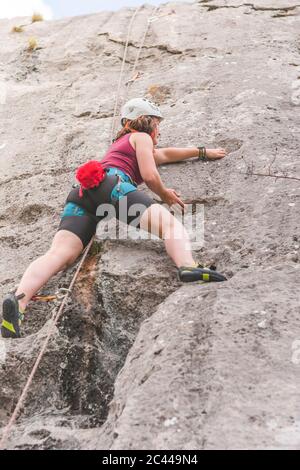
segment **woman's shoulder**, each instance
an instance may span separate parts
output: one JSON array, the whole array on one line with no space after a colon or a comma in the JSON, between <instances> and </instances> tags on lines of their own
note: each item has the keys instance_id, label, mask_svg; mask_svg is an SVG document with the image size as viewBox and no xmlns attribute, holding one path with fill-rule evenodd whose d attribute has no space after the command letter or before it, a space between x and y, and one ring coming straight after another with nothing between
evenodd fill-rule
<instances>
[{"instance_id":1,"label":"woman's shoulder","mask_svg":"<svg viewBox=\"0 0 300 470\"><path fill-rule=\"evenodd\" d=\"M136 149L136 140L134 138L135 133L127 133L117 139L114 143L121 141L124 142L128 141L131 146L132 146L135 151Z\"/></svg>"},{"instance_id":2,"label":"woman's shoulder","mask_svg":"<svg viewBox=\"0 0 300 470\"><path fill-rule=\"evenodd\" d=\"M147 141L152 142L150 135L145 132L135 132L130 135L129 140L132 146L136 149L136 145L137 141Z\"/></svg>"},{"instance_id":3,"label":"woman's shoulder","mask_svg":"<svg viewBox=\"0 0 300 470\"><path fill-rule=\"evenodd\" d=\"M136 149L136 139L135 137L136 133L131 133L129 136L129 142L133 148L135 151Z\"/></svg>"}]
</instances>

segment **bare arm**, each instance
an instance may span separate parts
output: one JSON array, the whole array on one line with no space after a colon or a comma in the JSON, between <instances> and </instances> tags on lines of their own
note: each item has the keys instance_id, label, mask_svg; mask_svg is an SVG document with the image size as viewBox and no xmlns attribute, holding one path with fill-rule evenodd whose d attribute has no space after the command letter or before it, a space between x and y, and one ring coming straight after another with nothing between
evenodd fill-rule
<instances>
[{"instance_id":1,"label":"bare arm","mask_svg":"<svg viewBox=\"0 0 300 470\"><path fill-rule=\"evenodd\" d=\"M199 156L199 151L197 147L189 148L176 148L172 147L170 148L166 148L154 149L154 156L156 164L157 165L172 163L185 160ZM225 157L227 153L224 149L207 149L206 151L208 159L214 160L216 159L220 159Z\"/></svg>"},{"instance_id":2,"label":"bare arm","mask_svg":"<svg viewBox=\"0 0 300 470\"><path fill-rule=\"evenodd\" d=\"M135 133L136 154L139 168L142 177L147 186L162 199L162 201L170 205L175 204L179 204L184 208L184 203L179 198L177 194L174 190L166 188L163 183L158 172L154 156L154 148L152 139L148 134L144 133Z\"/></svg>"},{"instance_id":3,"label":"bare arm","mask_svg":"<svg viewBox=\"0 0 300 470\"><path fill-rule=\"evenodd\" d=\"M154 149L154 156L156 164L159 165L181 161L191 158L199 156L199 150L196 148L174 148L169 148Z\"/></svg>"}]
</instances>

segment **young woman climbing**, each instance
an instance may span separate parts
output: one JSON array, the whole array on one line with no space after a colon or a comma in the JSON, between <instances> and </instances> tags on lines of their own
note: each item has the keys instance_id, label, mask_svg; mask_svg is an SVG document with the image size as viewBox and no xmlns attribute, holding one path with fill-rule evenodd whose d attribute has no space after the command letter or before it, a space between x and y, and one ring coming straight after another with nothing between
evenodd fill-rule
<instances>
[{"instance_id":1,"label":"young woman climbing","mask_svg":"<svg viewBox=\"0 0 300 470\"><path fill-rule=\"evenodd\" d=\"M20 338L20 327L27 305L32 298L54 275L70 266L82 252L96 232L97 223L104 217L99 210L103 204L112 205L115 211L116 218L129 224L135 220L135 226L158 236L164 240L166 250L178 268L179 279L184 282L199 281L225 281L225 277L215 271L201 267L194 260L188 235L182 224L162 205L157 203L137 187L143 182L170 207L176 205L183 208L184 204L175 190L165 187L157 170L157 166L197 157L203 160L216 160L225 157L226 153L224 149L209 150L204 147L188 148L166 148L156 149L159 135L159 125L163 117L159 108L152 102L143 98L135 98L126 103L122 110L122 128L106 154L101 161L90 161L78 169L77 178L82 185L74 189L69 193L58 230L47 253L37 259L27 268L15 293L10 293L4 298L1 331L2 336L6 338ZM135 204L139 204L139 215L132 215L130 210Z\"/></svg>"}]
</instances>

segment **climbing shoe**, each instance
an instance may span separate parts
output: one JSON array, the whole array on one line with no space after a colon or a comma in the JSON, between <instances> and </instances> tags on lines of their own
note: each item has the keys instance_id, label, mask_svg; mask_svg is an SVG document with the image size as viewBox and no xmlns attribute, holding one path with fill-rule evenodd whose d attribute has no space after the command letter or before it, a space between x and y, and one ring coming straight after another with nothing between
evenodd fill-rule
<instances>
[{"instance_id":1,"label":"climbing shoe","mask_svg":"<svg viewBox=\"0 0 300 470\"><path fill-rule=\"evenodd\" d=\"M206 268L201 265L199 265L192 267L183 267L179 268L178 272L179 280L183 282L193 282L197 281L208 282L221 282L227 280L225 276L217 272L215 267L211 266L210 268Z\"/></svg>"},{"instance_id":2,"label":"climbing shoe","mask_svg":"<svg viewBox=\"0 0 300 470\"><path fill-rule=\"evenodd\" d=\"M23 294L17 296L14 294L7 294L3 301L3 311L2 318L3 316L1 327L1 334L3 338L20 338L20 325L24 318L24 313L20 311L19 304L19 300L26 296Z\"/></svg>"}]
</instances>

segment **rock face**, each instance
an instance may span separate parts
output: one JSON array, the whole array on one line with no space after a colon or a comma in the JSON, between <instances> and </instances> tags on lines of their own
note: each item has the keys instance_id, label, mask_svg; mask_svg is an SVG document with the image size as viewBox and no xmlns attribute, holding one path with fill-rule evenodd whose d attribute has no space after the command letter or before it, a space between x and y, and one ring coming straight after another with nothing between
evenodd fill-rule
<instances>
[{"instance_id":1,"label":"rock face","mask_svg":"<svg viewBox=\"0 0 300 470\"><path fill-rule=\"evenodd\" d=\"M205 245L195 251L202 262L214 262L230 281L221 284L180 286L176 278L176 271L159 241L100 241L88 258L70 302L45 355L8 446L14 449L217 449L300 448L300 411L299 402L300 368L299 277L300 214L299 205L300 5L293 0L254 0L250 3L236 0L205 0L191 4L169 3L162 6L151 23L138 66L139 75L127 94L122 86L121 100L145 94L160 104L166 118L161 127L161 146L225 146L231 154L220 162L201 163L193 160L159 169L165 184L180 191L184 200L205 204ZM57 226L61 209L79 164L90 158L101 158L109 143L115 97L129 22L134 10L126 8L119 11L27 25L22 33L10 33L13 26L30 22L26 19L0 21L0 255L0 296L17 286L25 266L47 249ZM0 342L0 427L7 422L47 332L52 307L45 304L31 304L22 340ZM124 81L130 80L138 49L153 8L147 5L138 12L131 35ZM74 267L51 280L45 292L68 286ZM35 37L39 46L33 51L27 51L28 38ZM285 176L276 179L262 174Z\"/></svg>"}]
</instances>

